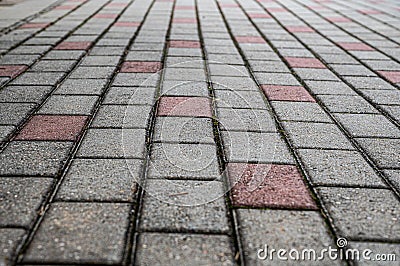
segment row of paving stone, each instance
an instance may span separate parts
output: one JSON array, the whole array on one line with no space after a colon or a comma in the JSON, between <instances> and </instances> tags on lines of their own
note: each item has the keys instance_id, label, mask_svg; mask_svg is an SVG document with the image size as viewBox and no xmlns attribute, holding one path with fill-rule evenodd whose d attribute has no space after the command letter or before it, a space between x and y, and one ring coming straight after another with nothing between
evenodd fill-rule
<instances>
[{"instance_id":1,"label":"row of paving stone","mask_svg":"<svg viewBox=\"0 0 400 266\"><path fill-rule=\"evenodd\" d=\"M319 249L334 242L336 236L349 238L351 246L391 252L398 250L399 214L399 170L398 88L396 58L387 43L396 45L396 35L377 33L361 23L349 25L344 15L338 16L335 9L347 13L333 3L322 3L310 9L307 1L190 1L120 1L67 1L23 26L2 36L6 40L13 40L13 35L20 35L17 42L0 42L6 54L1 59L4 86L0 92L1 125L4 149L0 155L0 180L7 193L1 207L2 252L11 260L23 263L135 263L139 264L176 263L263 263L257 259L257 250L266 243L280 249L293 242L297 248L312 247ZM372 42L379 40L379 34L386 36L382 43ZM229 200L222 196L231 188ZM375 17L364 10L360 14ZM382 13L395 17L384 9Z\"/></svg>"}]
</instances>

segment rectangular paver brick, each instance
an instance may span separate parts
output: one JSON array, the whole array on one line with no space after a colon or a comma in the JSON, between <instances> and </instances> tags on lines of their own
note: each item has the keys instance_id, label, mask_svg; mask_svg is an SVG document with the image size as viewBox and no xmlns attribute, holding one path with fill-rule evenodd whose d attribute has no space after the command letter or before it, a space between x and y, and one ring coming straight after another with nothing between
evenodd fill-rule
<instances>
[{"instance_id":1,"label":"rectangular paver brick","mask_svg":"<svg viewBox=\"0 0 400 266\"><path fill-rule=\"evenodd\" d=\"M160 98L157 115L162 116L181 116L202 117L212 117L211 105L210 99L203 97L169 97L165 96Z\"/></svg>"},{"instance_id":2,"label":"rectangular paver brick","mask_svg":"<svg viewBox=\"0 0 400 266\"><path fill-rule=\"evenodd\" d=\"M315 102L315 100L308 92L304 87L300 86L292 86L272 85L262 85L262 88L267 97L270 101L298 101L311 102Z\"/></svg>"},{"instance_id":3,"label":"rectangular paver brick","mask_svg":"<svg viewBox=\"0 0 400 266\"><path fill-rule=\"evenodd\" d=\"M353 51L374 51L374 48L371 47L366 44L362 43L350 42L339 42L338 45L344 49L346 50Z\"/></svg>"},{"instance_id":4,"label":"rectangular paver brick","mask_svg":"<svg viewBox=\"0 0 400 266\"><path fill-rule=\"evenodd\" d=\"M92 44L92 42L83 42L85 41L78 42L74 42L64 41L56 46L54 49L57 50L88 50Z\"/></svg>"},{"instance_id":5,"label":"rectangular paver brick","mask_svg":"<svg viewBox=\"0 0 400 266\"><path fill-rule=\"evenodd\" d=\"M7 77L14 78L21 74L23 72L28 68L26 65L0 65L0 76L3 77Z\"/></svg>"},{"instance_id":6,"label":"rectangular paver brick","mask_svg":"<svg viewBox=\"0 0 400 266\"><path fill-rule=\"evenodd\" d=\"M324 64L322 62L315 58L310 58L292 57L285 57L285 59L289 64L291 67L296 68L326 68Z\"/></svg>"},{"instance_id":7,"label":"rectangular paver brick","mask_svg":"<svg viewBox=\"0 0 400 266\"><path fill-rule=\"evenodd\" d=\"M160 70L161 68L161 64L160 62L140 61L127 61L122 64L121 68L121 72L130 73L154 73Z\"/></svg>"}]
</instances>

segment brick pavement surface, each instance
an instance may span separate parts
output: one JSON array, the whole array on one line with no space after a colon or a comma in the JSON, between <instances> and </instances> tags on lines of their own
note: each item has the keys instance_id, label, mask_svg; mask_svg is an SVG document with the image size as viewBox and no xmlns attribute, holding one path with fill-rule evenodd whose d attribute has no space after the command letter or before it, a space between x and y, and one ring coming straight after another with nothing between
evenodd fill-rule
<instances>
[{"instance_id":1,"label":"brick pavement surface","mask_svg":"<svg viewBox=\"0 0 400 266\"><path fill-rule=\"evenodd\" d=\"M47 0L26 0L12 6L0 8L0 265L294 265L398 265L400 253L400 6L397 0Z\"/></svg>"}]
</instances>

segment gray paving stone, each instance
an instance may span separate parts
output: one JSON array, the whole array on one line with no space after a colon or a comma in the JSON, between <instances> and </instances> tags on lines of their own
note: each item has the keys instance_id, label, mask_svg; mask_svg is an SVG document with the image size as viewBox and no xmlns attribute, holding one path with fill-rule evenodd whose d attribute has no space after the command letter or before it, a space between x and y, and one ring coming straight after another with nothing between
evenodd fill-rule
<instances>
[{"instance_id":1,"label":"gray paving stone","mask_svg":"<svg viewBox=\"0 0 400 266\"><path fill-rule=\"evenodd\" d=\"M145 129L99 129L93 128L88 130L88 131L77 154L77 157L94 158L144 158L145 140Z\"/></svg>"},{"instance_id":2,"label":"gray paving stone","mask_svg":"<svg viewBox=\"0 0 400 266\"><path fill-rule=\"evenodd\" d=\"M382 115L372 114L336 114L334 115L353 137L387 137L400 138L400 131L398 128Z\"/></svg>"},{"instance_id":3,"label":"gray paving stone","mask_svg":"<svg viewBox=\"0 0 400 266\"><path fill-rule=\"evenodd\" d=\"M218 64L214 64L210 63L212 64L208 64L210 71L210 75L213 76L227 76L240 77L240 76L244 77L248 77L249 75L247 70L246 67L242 66L237 66L233 65L233 66Z\"/></svg>"},{"instance_id":4,"label":"gray paving stone","mask_svg":"<svg viewBox=\"0 0 400 266\"><path fill-rule=\"evenodd\" d=\"M37 103L41 102L48 93L52 90L52 86L8 86L0 90L0 102L28 102Z\"/></svg>"},{"instance_id":5,"label":"gray paving stone","mask_svg":"<svg viewBox=\"0 0 400 266\"><path fill-rule=\"evenodd\" d=\"M288 67L282 62L278 61L254 61L254 60L250 62L250 66L253 71L257 79L259 74L258 72L262 72L281 73L290 73L290 71Z\"/></svg>"},{"instance_id":6,"label":"gray paving stone","mask_svg":"<svg viewBox=\"0 0 400 266\"><path fill-rule=\"evenodd\" d=\"M51 49L51 46L49 45L21 45L10 51L9 54L15 54L19 55L24 54L39 54L41 55Z\"/></svg>"},{"instance_id":7,"label":"gray paving stone","mask_svg":"<svg viewBox=\"0 0 400 266\"><path fill-rule=\"evenodd\" d=\"M308 149L299 149L298 151L303 162L312 180L315 185L328 186L334 185L337 186L362 186L387 187L380 178L373 169L358 152L354 151L326 150Z\"/></svg>"},{"instance_id":8,"label":"gray paving stone","mask_svg":"<svg viewBox=\"0 0 400 266\"><path fill-rule=\"evenodd\" d=\"M8 54L10 55L5 54L7 55L2 56L0 60L0 64L3 65L32 65L36 60L40 58L40 55L35 54L27 55L16 55Z\"/></svg>"},{"instance_id":9,"label":"gray paving stone","mask_svg":"<svg viewBox=\"0 0 400 266\"><path fill-rule=\"evenodd\" d=\"M166 68L164 75L164 80L168 81L172 80L191 81L207 81L205 73L203 69L182 68Z\"/></svg>"},{"instance_id":10,"label":"gray paving stone","mask_svg":"<svg viewBox=\"0 0 400 266\"><path fill-rule=\"evenodd\" d=\"M214 90L216 104L218 108L229 108L252 109L267 109L267 106L263 98L264 96L258 91L244 91L222 90Z\"/></svg>"},{"instance_id":11,"label":"gray paving stone","mask_svg":"<svg viewBox=\"0 0 400 266\"><path fill-rule=\"evenodd\" d=\"M107 93L105 98L102 104L119 104L124 105L128 104L139 105L152 105L155 101L155 95L156 89L154 88L120 87L111 87Z\"/></svg>"},{"instance_id":12,"label":"gray paving stone","mask_svg":"<svg viewBox=\"0 0 400 266\"><path fill-rule=\"evenodd\" d=\"M195 143L205 143L214 144L213 125L212 120L208 118L188 117L158 117L155 124L153 136L153 140L157 142Z\"/></svg>"},{"instance_id":13,"label":"gray paving stone","mask_svg":"<svg viewBox=\"0 0 400 266\"><path fill-rule=\"evenodd\" d=\"M131 208L129 204L117 203L53 203L51 207L29 247L23 259L24 263L34 262L51 263L81 263L85 264L100 263L114 264L121 263L125 247L125 236L129 221L130 210Z\"/></svg>"},{"instance_id":14,"label":"gray paving stone","mask_svg":"<svg viewBox=\"0 0 400 266\"><path fill-rule=\"evenodd\" d=\"M87 95L85 94L92 95L101 95L107 83L107 79L66 79L61 85L57 90L56 88L55 94L62 94L66 95L71 94L78 94L76 95L82 94Z\"/></svg>"},{"instance_id":15,"label":"gray paving stone","mask_svg":"<svg viewBox=\"0 0 400 266\"><path fill-rule=\"evenodd\" d=\"M164 180L149 180L146 185L140 226L140 230L148 231L191 232L202 232L207 233L211 232L218 233L227 233L229 230L227 212L224 200L223 182L190 181L174 180L176 181ZM206 195L203 191L207 191Z\"/></svg>"},{"instance_id":16,"label":"gray paving stone","mask_svg":"<svg viewBox=\"0 0 400 266\"><path fill-rule=\"evenodd\" d=\"M25 230L21 229L13 228L0 228L0 264L3 265L11 265L12 262L18 245L24 238L26 233Z\"/></svg>"},{"instance_id":17,"label":"gray paving stone","mask_svg":"<svg viewBox=\"0 0 400 266\"><path fill-rule=\"evenodd\" d=\"M36 106L36 104L26 103L1 103L0 106L0 124L7 125L17 125L27 117L33 110Z\"/></svg>"},{"instance_id":18,"label":"gray paving stone","mask_svg":"<svg viewBox=\"0 0 400 266\"><path fill-rule=\"evenodd\" d=\"M351 88L344 83L343 82L331 81L318 81L306 80L305 82L306 84L313 93L317 95L321 94L336 95L357 95Z\"/></svg>"},{"instance_id":19,"label":"gray paving stone","mask_svg":"<svg viewBox=\"0 0 400 266\"><path fill-rule=\"evenodd\" d=\"M258 89L257 85L256 84L250 77L246 78L240 77L232 77L216 76L212 78L212 80L214 89L223 90L232 90L253 91L257 91Z\"/></svg>"},{"instance_id":20,"label":"gray paving stone","mask_svg":"<svg viewBox=\"0 0 400 266\"><path fill-rule=\"evenodd\" d=\"M106 47L102 46L98 46L94 45L89 54L91 56L119 56L123 55L125 49L126 48L122 46Z\"/></svg>"},{"instance_id":21,"label":"gray paving stone","mask_svg":"<svg viewBox=\"0 0 400 266\"><path fill-rule=\"evenodd\" d=\"M25 72L25 73L21 75L16 79L9 84L14 85L56 85L65 75L65 73L61 72L38 72L40 73L34 72Z\"/></svg>"},{"instance_id":22,"label":"gray paving stone","mask_svg":"<svg viewBox=\"0 0 400 266\"><path fill-rule=\"evenodd\" d=\"M303 102L291 102L275 101L271 101L272 104L278 117L283 121L298 121L317 122L332 123L332 120L330 118L317 103Z\"/></svg>"},{"instance_id":23,"label":"gray paving stone","mask_svg":"<svg viewBox=\"0 0 400 266\"><path fill-rule=\"evenodd\" d=\"M55 176L66 161L69 150L72 146L71 142L30 141L12 141L0 154L0 175L5 176L11 175L16 176L20 175L23 176Z\"/></svg>"},{"instance_id":24,"label":"gray paving stone","mask_svg":"<svg viewBox=\"0 0 400 266\"><path fill-rule=\"evenodd\" d=\"M139 51L141 52L135 51L130 51L126 57L126 60L131 61L161 61L162 55L162 51Z\"/></svg>"},{"instance_id":25,"label":"gray paving stone","mask_svg":"<svg viewBox=\"0 0 400 266\"><path fill-rule=\"evenodd\" d=\"M379 90L377 89L384 90L391 90L395 88L387 82L380 78L374 77L345 77L346 80L350 83L356 88L361 89L372 89Z\"/></svg>"},{"instance_id":26,"label":"gray paving stone","mask_svg":"<svg viewBox=\"0 0 400 266\"><path fill-rule=\"evenodd\" d=\"M0 193L0 215L2 218L0 221L0 226L20 226L28 228L36 217L43 200L48 196L53 180L49 178L44 178L2 177L0 180L0 185L2 188L2 193Z\"/></svg>"},{"instance_id":27,"label":"gray paving stone","mask_svg":"<svg viewBox=\"0 0 400 266\"><path fill-rule=\"evenodd\" d=\"M161 94L161 95L166 96L199 96L208 97L209 95L208 86L206 82L196 81L164 81L162 85Z\"/></svg>"},{"instance_id":28,"label":"gray paving stone","mask_svg":"<svg viewBox=\"0 0 400 266\"><path fill-rule=\"evenodd\" d=\"M272 132L276 132L276 128L275 123L269 112L267 110L255 109L244 109L222 108L218 108L218 120L221 129L231 131L251 131Z\"/></svg>"},{"instance_id":29,"label":"gray paving stone","mask_svg":"<svg viewBox=\"0 0 400 266\"><path fill-rule=\"evenodd\" d=\"M331 64L357 64L358 62L358 61L349 55L343 53L339 54L329 53L319 53L319 55L326 63ZM328 46L328 49L334 48L332 46Z\"/></svg>"},{"instance_id":30,"label":"gray paving stone","mask_svg":"<svg viewBox=\"0 0 400 266\"><path fill-rule=\"evenodd\" d=\"M84 51L67 51L57 50L53 50L46 54L42 59L43 60L49 59L60 60L76 60L82 57L85 53Z\"/></svg>"},{"instance_id":31,"label":"gray paving stone","mask_svg":"<svg viewBox=\"0 0 400 266\"><path fill-rule=\"evenodd\" d=\"M340 79L329 70L327 69L321 69L301 68L294 68L294 71L298 74L301 79L306 80L326 81L340 81Z\"/></svg>"},{"instance_id":32,"label":"gray paving stone","mask_svg":"<svg viewBox=\"0 0 400 266\"><path fill-rule=\"evenodd\" d=\"M393 232L399 232L400 228L400 224L398 221L400 218L400 209L398 201L394 195L390 190L365 188L346 188L322 187L317 189L329 213L333 219L333 222L338 229L341 236L348 238L357 239L394 240L399 240L399 235Z\"/></svg>"},{"instance_id":33,"label":"gray paving stone","mask_svg":"<svg viewBox=\"0 0 400 266\"><path fill-rule=\"evenodd\" d=\"M78 95L80 96L64 95L52 95L44 105L39 109L38 114L61 114L88 115L92 114L95 104L99 97L95 96L86 96Z\"/></svg>"},{"instance_id":34,"label":"gray paving stone","mask_svg":"<svg viewBox=\"0 0 400 266\"><path fill-rule=\"evenodd\" d=\"M222 54L210 54L212 53L208 54L208 60L214 62L212 63L217 63L235 65L243 65L243 61L240 55Z\"/></svg>"},{"instance_id":35,"label":"gray paving stone","mask_svg":"<svg viewBox=\"0 0 400 266\"><path fill-rule=\"evenodd\" d=\"M85 57L80 64L82 66L114 66L118 65L120 58L119 56L95 56L91 55Z\"/></svg>"},{"instance_id":36,"label":"gray paving stone","mask_svg":"<svg viewBox=\"0 0 400 266\"><path fill-rule=\"evenodd\" d=\"M400 244L390 243L385 243L363 242L355 242L351 241L349 244L351 248L359 250L360 254L360 259L359 264L368 266L375 265L381 265L394 266L398 264L398 259L400 255ZM381 255L382 253L383 257L378 259L383 260L385 255L387 261L377 261L376 255ZM367 255L370 256L363 257L362 253L368 249L372 251L369 255L367 251ZM387 255L391 254L390 255L394 254L396 259L395 261L389 259ZM368 259L368 257L371 258L372 259Z\"/></svg>"},{"instance_id":37,"label":"gray paving stone","mask_svg":"<svg viewBox=\"0 0 400 266\"><path fill-rule=\"evenodd\" d=\"M108 79L112 76L115 69L115 66L111 67L107 67L99 66L101 67L87 66L79 66L79 67L75 69L69 77L69 78L74 79L82 79L80 78L89 79Z\"/></svg>"},{"instance_id":38,"label":"gray paving stone","mask_svg":"<svg viewBox=\"0 0 400 266\"><path fill-rule=\"evenodd\" d=\"M16 128L13 126L0 126L0 142L1 142L5 141Z\"/></svg>"},{"instance_id":39,"label":"gray paving stone","mask_svg":"<svg viewBox=\"0 0 400 266\"><path fill-rule=\"evenodd\" d=\"M185 48L169 48L168 51L168 55L171 56L186 56L193 57L199 59L202 57L202 54L200 49L196 48L191 49ZM158 60L160 60L159 58Z\"/></svg>"},{"instance_id":40,"label":"gray paving stone","mask_svg":"<svg viewBox=\"0 0 400 266\"><path fill-rule=\"evenodd\" d=\"M286 145L277 133L265 133L243 132L235 132L223 131L222 134L227 160L230 162L247 162L270 163L278 163L293 164L294 161Z\"/></svg>"},{"instance_id":41,"label":"gray paving stone","mask_svg":"<svg viewBox=\"0 0 400 266\"><path fill-rule=\"evenodd\" d=\"M400 122L400 106L395 105L397 106L381 105L383 106L380 106L383 110L387 112L392 118L398 122Z\"/></svg>"},{"instance_id":42,"label":"gray paving stone","mask_svg":"<svg viewBox=\"0 0 400 266\"><path fill-rule=\"evenodd\" d=\"M32 67L29 71L32 72L68 72L72 70L72 69L76 63L76 61L70 60L41 60Z\"/></svg>"},{"instance_id":43,"label":"gray paving stone","mask_svg":"<svg viewBox=\"0 0 400 266\"><path fill-rule=\"evenodd\" d=\"M328 108L328 110L334 113L355 113L355 114L359 113L363 114L364 113L374 114L375 113L379 113L375 108L364 99L360 96L340 95L319 95L318 97L321 102Z\"/></svg>"},{"instance_id":44,"label":"gray paving stone","mask_svg":"<svg viewBox=\"0 0 400 266\"><path fill-rule=\"evenodd\" d=\"M323 248L328 248L328 246L336 247L333 244L333 237L329 234L324 221L318 212L310 211L266 210L246 209L237 210L240 227L240 234L242 241L246 263L250 265L290 265L292 262L299 265L340 265L339 261L333 261L328 259L321 261L304 260L295 262L286 254L287 260L279 260L276 253L268 257L264 260L258 258L258 251L261 257L267 255L259 249L265 250L265 246L268 245L268 253L273 249L277 250L284 249L288 251L292 249L300 250L307 249L314 249L319 254Z\"/></svg>"},{"instance_id":45,"label":"gray paving stone","mask_svg":"<svg viewBox=\"0 0 400 266\"><path fill-rule=\"evenodd\" d=\"M400 105L400 91L398 90L367 90L365 89L360 92L366 97L373 102L377 104L398 105Z\"/></svg>"},{"instance_id":46,"label":"gray paving stone","mask_svg":"<svg viewBox=\"0 0 400 266\"><path fill-rule=\"evenodd\" d=\"M167 179L194 179L209 180L220 179L220 178L216 146L207 144L183 144L161 143L152 144L152 153L148 175L149 178Z\"/></svg>"},{"instance_id":47,"label":"gray paving stone","mask_svg":"<svg viewBox=\"0 0 400 266\"><path fill-rule=\"evenodd\" d=\"M148 105L102 105L99 110L94 119L91 127L119 128L146 128L148 121L151 112L152 106Z\"/></svg>"},{"instance_id":48,"label":"gray paving stone","mask_svg":"<svg viewBox=\"0 0 400 266\"><path fill-rule=\"evenodd\" d=\"M222 235L183 234L142 233L139 236L137 257L135 263L139 265L187 265L191 264L196 265L233 265L235 264L231 254L232 252L231 241L229 237ZM163 254L170 254L167 256L159 256L160 252Z\"/></svg>"},{"instance_id":49,"label":"gray paving stone","mask_svg":"<svg viewBox=\"0 0 400 266\"><path fill-rule=\"evenodd\" d=\"M299 86L301 85L292 74L280 73L259 73L258 75L257 73L257 78L260 84L283 85L292 86Z\"/></svg>"},{"instance_id":50,"label":"gray paving stone","mask_svg":"<svg viewBox=\"0 0 400 266\"><path fill-rule=\"evenodd\" d=\"M57 194L56 199L62 201L66 200L87 201L117 201L132 202L136 201L137 193L137 183L140 179L143 161L130 159L76 159L73 162Z\"/></svg>"},{"instance_id":51,"label":"gray paving stone","mask_svg":"<svg viewBox=\"0 0 400 266\"><path fill-rule=\"evenodd\" d=\"M118 73L112 83L113 86L124 86L122 87L130 86L151 87L155 88L157 85L159 78L159 73Z\"/></svg>"},{"instance_id":52,"label":"gray paving stone","mask_svg":"<svg viewBox=\"0 0 400 266\"><path fill-rule=\"evenodd\" d=\"M363 60L363 64L364 63L369 66L373 69L375 70L392 71L396 71L400 70L400 64L396 62L388 60Z\"/></svg>"},{"instance_id":53,"label":"gray paving stone","mask_svg":"<svg viewBox=\"0 0 400 266\"><path fill-rule=\"evenodd\" d=\"M400 191L400 170L385 170L384 172L392 184Z\"/></svg>"},{"instance_id":54,"label":"gray paving stone","mask_svg":"<svg viewBox=\"0 0 400 266\"><path fill-rule=\"evenodd\" d=\"M400 144L400 139L392 139L362 138L355 139L366 152L375 162L379 167L386 168L400 168L400 155L398 151L398 148Z\"/></svg>"},{"instance_id":55,"label":"gray paving stone","mask_svg":"<svg viewBox=\"0 0 400 266\"><path fill-rule=\"evenodd\" d=\"M353 65L335 64L331 64L330 66L341 76L369 76L373 77L377 75L366 67L361 65Z\"/></svg>"},{"instance_id":56,"label":"gray paving stone","mask_svg":"<svg viewBox=\"0 0 400 266\"><path fill-rule=\"evenodd\" d=\"M309 148L332 149L348 149L352 150L354 148L350 142L346 137L339 129L336 125L323 123L295 122L284 122L284 127L288 133L291 140L293 144L296 148Z\"/></svg>"}]
</instances>

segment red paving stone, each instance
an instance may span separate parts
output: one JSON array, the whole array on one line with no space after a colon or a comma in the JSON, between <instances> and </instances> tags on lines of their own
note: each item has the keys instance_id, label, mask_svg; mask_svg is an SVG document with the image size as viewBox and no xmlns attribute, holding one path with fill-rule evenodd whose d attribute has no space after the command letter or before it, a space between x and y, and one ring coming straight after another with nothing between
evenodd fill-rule
<instances>
[{"instance_id":1,"label":"red paving stone","mask_svg":"<svg viewBox=\"0 0 400 266\"><path fill-rule=\"evenodd\" d=\"M308 6L310 9L315 10L320 10L327 9L323 6Z\"/></svg>"},{"instance_id":2,"label":"red paving stone","mask_svg":"<svg viewBox=\"0 0 400 266\"><path fill-rule=\"evenodd\" d=\"M184 24L188 23L189 24L193 24L197 23L197 20L196 19L188 18L174 18L173 21L173 23L179 23Z\"/></svg>"},{"instance_id":3,"label":"red paving stone","mask_svg":"<svg viewBox=\"0 0 400 266\"><path fill-rule=\"evenodd\" d=\"M74 42L64 41L56 46L54 49L57 50L85 50L89 49L92 43L90 42Z\"/></svg>"},{"instance_id":4,"label":"red paving stone","mask_svg":"<svg viewBox=\"0 0 400 266\"><path fill-rule=\"evenodd\" d=\"M28 68L26 65L0 65L0 76L3 77L9 77L14 78L16 77L23 72Z\"/></svg>"},{"instance_id":5,"label":"red paving stone","mask_svg":"<svg viewBox=\"0 0 400 266\"><path fill-rule=\"evenodd\" d=\"M126 22L120 21L122 22L117 22L113 24L113 26L120 27L136 27L140 26L141 23L139 22Z\"/></svg>"},{"instance_id":6,"label":"red paving stone","mask_svg":"<svg viewBox=\"0 0 400 266\"><path fill-rule=\"evenodd\" d=\"M285 58L291 67L296 68L326 68L324 64L322 62L315 58L310 58L292 57L287 57Z\"/></svg>"},{"instance_id":7,"label":"red paving stone","mask_svg":"<svg viewBox=\"0 0 400 266\"><path fill-rule=\"evenodd\" d=\"M121 71L119 72L130 73L154 73L160 70L161 68L161 64L160 62L142 61L127 61L122 64Z\"/></svg>"},{"instance_id":8,"label":"red paving stone","mask_svg":"<svg viewBox=\"0 0 400 266\"><path fill-rule=\"evenodd\" d=\"M65 140L72 141L76 140L78 136L82 130L88 117L86 116L77 116L55 115L35 115L30 120L16 137L17 140Z\"/></svg>"},{"instance_id":9,"label":"red paving stone","mask_svg":"<svg viewBox=\"0 0 400 266\"><path fill-rule=\"evenodd\" d=\"M315 31L311 28L307 26L287 26L286 28L289 32L294 33L309 32L313 32Z\"/></svg>"},{"instance_id":10,"label":"red paving stone","mask_svg":"<svg viewBox=\"0 0 400 266\"><path fill-rule=\"evenodd\" d=\"M242 43L266 43L266 42L262 37L256 36L236 36L235 38L237 42Z\"/></svg>"},{"instance_id":11,"label":"red paving stone","mask_svg":"<svg viewBox=\"0 0 400 266\"><path fill-rule=\"evenodd\" d=\"M126 3L110 3L105 6L107 7L125 7L129 5Z\"/></svg>"},{"instance_id":12,"label":"red paving stone","mask_svg":"<svg viewBox=\"0 0 400 266\"><path fill-rule=\"evenodd\" d=\"M284 8L267 8L268 11L273 13L276 12L287 12L288 10Z\"/></svg>"},{"instance_id":13,"label":"red paving stone","mask_svg":"<svg viewBox=\"0 0 400 266\"><path fill-rule=\"evenodd\" d=\"M170 47L175 48L200 48L200 42L196 41L192 41L178 40L171 40L169 43Z\"/></svg>"},{"instance_id":14,"label":"red paving stone","mask_svg":"<svg viewBox=\"0 0 400 266\"><path fill-rule=\"evenodd\" d=\"M219 4L221 7L228 8L233 8L238 7L238 4L227 4L221 3Z\"/></svg>"},{"instance_id":15,"label":"red paving stone","mask_svg":"<svg viewBox=\"0 0 400 266\"><path fill-rule=\"evenodd\" d=\"M211 104L210 99L203 97L161 97L159 103L157 116L180 116L201 117L212 117Z\"/></svg>"},{"instance_id":16,"label":"red paving stone","mask_svg":"<svg viewBox=\"0 0 400 266\"><path fill-rule=\"evenodd\" d=\"M368 15L377 14L382 14L382 12L377 10L371 10L367 9L365 10L358 10L360 13Z\"/></svg>"},{"instance_id":17,"label":"red paving stone","mask_svg":"<svg viewBox=\"0 0 400 266\"><path fill-rule=\"evenodd\" d=\"M315 102L315 99L310 95L306 89L301 86L293 86L271 85L261 85L262 88L265 94L269 100L274 101L294 101L311 102Z\"/></svg>"},{"instance_id":18,"label":"red paving stone","mask_svg":"<svg viewBox=\"0 0 400 266\"><path fill-rule=\"evenodd\" d=\"M351 20L347 18L343 17L329 17L325 19L329 20L327 21L339 23L344 22L351 22Z\"/></svg>"},{"instance_id":19,"label":"red paving stone","mask_svg":"<svg viewBox=\"0 0 400 266\"><path fill-rule=\"evenodd\" d=\"M118 14L108 13L103 13L101 14L97 14L93 17L96 18L112 19L114 19L118 17Z\"/></svg>"},{"instance_id":20,"label":"red paving stone","mask_svg":"<svg viewBox=\"0 0 400 266\"><path fill-rule=\"evenodd\" d=\"M268 14L266 13L248 13L249 17L252 18L270 18L272 17Z\"/></svg>"},{"instance_id":21,"label":"red paving stone","mask_svg":"<svg viewBox=\"0 0 400 266\"><path fill-rule=\"evenodd\" d=\"M341 42L336 44L340 45L339 46L346 50L353 51L371 51L375 50L371 47L363 43L349 42Z\"/></svg>"},{"instance_id":22,"label":"red paving stone","mask_svg":"<svg viewBox=\"0 0 400 266\"><path fill-rule=\"evenodd\" d=\"M19 29L23 29L38 28L43 28L47 27L50 23L26 23L19 27Z\"/></svg>"},{"instance_id":23,"label":"red paving stone","mask_svg":"<svg viewBox=\"0 0 400 266\"><path fill-rule=\"evenodd\" d=\"M394 83L400 83L400 71L378 71L379 73L390 81Z\"/></svg>"},{"instance_id":24,"label":"red paving stone","mask_svg":"<svg viewBox=\"0 0 400 266\"><path fill-rule=\"evenodd\" d=\"M228 166L229 179L232 186L231 195L233 205L237 207L241 206L246 207L262 207L301 209L318 209L308 190L301 175L295 165L258 164L230 163Z\"/></svg>"}]
</instances>

